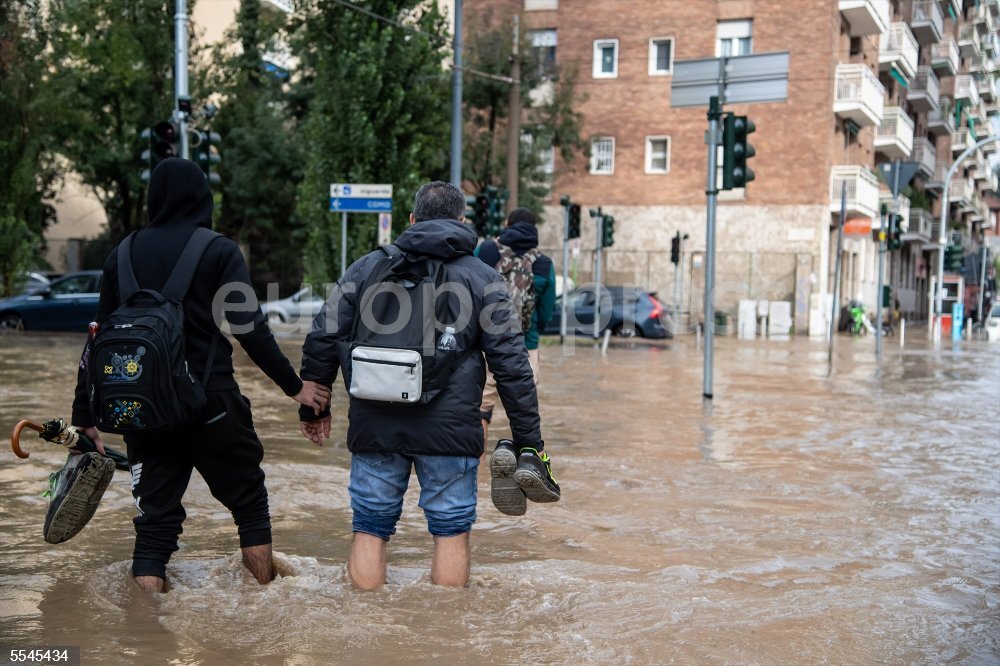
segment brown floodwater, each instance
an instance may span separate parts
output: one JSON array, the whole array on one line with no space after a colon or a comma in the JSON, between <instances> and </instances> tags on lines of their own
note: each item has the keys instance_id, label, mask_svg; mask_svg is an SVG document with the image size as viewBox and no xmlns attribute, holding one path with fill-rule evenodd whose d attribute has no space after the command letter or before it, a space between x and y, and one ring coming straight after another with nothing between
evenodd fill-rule
<instances>
[{"instance_id":1,"label":"brown floodwater","mask_svg":"<svg viewBox=\"0 0 1000 666\"><path fill-rule=\"evenodd\" d=\"M41 539L47 477L63 460L57 447L26 436L30 460L0 454L0 663L11 647L80 645L83 664L554 664L997 663L1000 658L1000 425L1000 346L969 341L935 350L912 332L905 350L890 339L877 365L872 339L838 338L833 371L828 373L825 344L799 339L783 342L716 339L715 401L707 407L701 397L701 358L691 337L664 344L622 343L603 356L583 344L568 356L552 345L542 349L542 430L564 493L558 505L530 505L526 517L505 517L490 504L488 471L481 467L478 521L472 534L473 574L467 590L438 589L428 581L431 540L411 486L398 532L389 545L389 584L373 594L353 590L344 570L351 536L343 389L334 392L336 421L331 445L318 449L297 435L295 407L238 351L238 378L254 405L255 425L264 443L277 560L282 576L266 587L257 586L241 566L232 519L196 474L184 498L188 514L180 549L168 567L171 589L165 595L143 596L129 582L133 509L127 472L117 472L94 519L78 537L54 547ZM0 337L0 433L8 433L18 418L68 417L81 339L75 336L29 335ZM297 364L301 339L286 338L281 345ZM490 438L505 433L501 419Z\"/></svg>"}]
</instances>

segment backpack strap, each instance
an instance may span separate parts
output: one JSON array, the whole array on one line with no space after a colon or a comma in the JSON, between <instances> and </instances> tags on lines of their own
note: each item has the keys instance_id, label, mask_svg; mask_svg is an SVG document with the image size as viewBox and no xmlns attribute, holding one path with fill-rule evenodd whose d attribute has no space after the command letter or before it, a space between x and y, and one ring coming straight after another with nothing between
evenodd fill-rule
<instances>
[{"instance_id":1,"label":"backpack strap","mask_svg":"<svg viewBox=\"0 0 1000 666\"><path fill-rule=\"evenodd\" d=\"M401 256L402 252L399 247L393 244L386 244L379 247L384 252L390 257L396 257Z\"/></svg>"},{"instance_id":2,"label":"backpack strap","mask_svg":"<svg viewBox=\"0 0 1000 666\"><path fill-rule=\"evenodd\" d=\"M131 250L132 240L136 233L132 231L119 245L117 251L119 304L123 304L127 302L130 297L140 290L134 271L131 258Z\"/></svg>"},{"instance_id":3,"label":"backpack strap","mask_svg":"<svg viewBox=\"0 0 1000 666\"><path fill-rule=\"evenodd\" d=\"M200 226L194 232L185 246L175 266L163 288L162 293L165 298L179 301L184 298L189 288L202 256L210 243L221 234Z\"/></svg>"}]
</instances>

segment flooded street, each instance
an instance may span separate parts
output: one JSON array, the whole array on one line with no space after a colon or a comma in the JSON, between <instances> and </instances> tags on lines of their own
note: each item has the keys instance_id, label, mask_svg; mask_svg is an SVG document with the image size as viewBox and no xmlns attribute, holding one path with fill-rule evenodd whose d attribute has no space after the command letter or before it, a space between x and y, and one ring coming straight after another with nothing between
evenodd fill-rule
<instances>
[{"instance_id":1,"label":"flooded street","mask_svg":"<svg viewBox=\"0 0 1000 666\"><path fill-rule=\"evenodd\" d=\"M800 339L784 342L717 340L714 405L703 406L701 360L691 337L664 345L618 344L604 358L582 343L570 357L555 347L542 348L542 429L564 497L557 505L529 505L526 517L503 516L490 503L488 469L480 467L479 520L472 533L473 573L467 590L440 589L429 583L431 542L412 481L398 533L389 544L389 585L375 594L353 591L344 570L350 542L345 392L338 383L332 444L318 449L298 435L296 408L238 351L238 380L253 404L256 428L263 442L280 579L262 589L241 566L232 518L195 474L184 501L188 514L181 546L168 567L171 591L152 599L129 582L134 510L127 472L117 472L94 519L80 535L56 547L42 541L47 477L64 459L56 446L25 436L29 460L16 459L5 442L0 467L0 647L81 645L82 664L555 664L996 663L1000 658L1000 429L1000 346L972 341L935 351L915 332L904 350L887 341L880 369L874 359L874 339L838 338L833 374L828 377L826 344ZM0 431L5 438L18 418L68 418L81 342L76 336L0 337ZM301 340L288 337L281 344L297 367ZM505 434L502 419L491 429L491 441Z\"/></svg>"}]
</instances>

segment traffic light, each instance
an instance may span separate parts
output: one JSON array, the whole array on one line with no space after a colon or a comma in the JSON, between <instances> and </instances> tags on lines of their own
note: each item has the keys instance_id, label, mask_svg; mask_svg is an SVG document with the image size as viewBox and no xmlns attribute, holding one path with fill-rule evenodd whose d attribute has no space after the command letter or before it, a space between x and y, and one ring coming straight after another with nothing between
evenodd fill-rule
<instances>
[{"instance_id":1,"label":"traffic light","mask_svg":"<svg viewBox=\"0 0 1000 666\"><path fill-rule=\"evenodd\" d=\"M725 116L723 138L724 149L723 168L723 189L727 190L742 187L755 179L754 173L747 165L748 160L756 154L754 147L747 140L748 135L755 131L755 124L745 116L737 116L730 113Z\"/></svg>"},{"instance_id":2,"label":"traffic light","mask_svg":"<svg viewBox=\"0 0 1000 666\"><path fill-rule=\"evenodd\" d=\"M221 176L212 169L222 161L218 148L221 144L221 136L217 133L206 130L194 130L190 136L196 140L192 142L193 159L204 171L211 187L221 185Z\"/></svg>"},{"instance_id":3,"label":"traffic light","mask_svg":"<svg viewBox=\"0 0 1000 666\"><path fill-rule=\"evenodd\" d=\"M474 213L473 222L479 236L486 236L486 231L489 215L489 209L490 203L488 198L485 193L479 193L474 197L473 204L473 209Z\"/></svg>"},{"instance_id":4,"label":"traffic light","mask_svg":"<svg viewBox=\"0 0 1000 666\"><path fill-rule=\"evenodd\" d=\"M611 247L614 243L614 224L615 220L613 216L608 215L604 215L602 225L602 238L601 247Z\"/></svg>"},{"instance_id":5,"label":"traffic light","mask_svg":"<svg viewBox=\"0 0 1000 666\"><path fill-rule=\"evenodd\" d=\"M964 252L962 246L952 245L948 245L945 249L945 269L952 272L962 272L964 268Z\"/></svg>"},{"instance_id":6,"label":"traffic light","mask_svg":"<svg viewBox=\"0 0 1000 666\"><path fill-rule=\"evenodd\" d=\"M141 139L145 141L146 148L141 152L141 161L145 168L141 175L142 182L148 182L151 172L159 162L167 158L177 156L179 152L179 133L176 125L167 121L163 121L150 128L144 129L141 134Z\"/></svg>"},{"instance_id":7,"label":"traffic light","mask_svg":"<svg viewBox=\"0 0 1000 666\"><path fill-rule=\"evenodd\" d=\"M571 204L569 207L569 239L579 238L581 234L581 206L578 204Z\"/></svg>"},{"instance_id":8,"label":"traffic light","mask_svg":"<svg viewBox=\"0 0 1000 666\"><path fill-rule=\"evenodd\" d=\"M887 239L887 247L890 251L902 248L903 218L901 214L893 214L889 216L889 227Z\"/></svg>"},{"instance_id":9,"label":"traffic light","mask_svg":"<svg viewBox=\"0 0 1000 666\"><path fill-rule=\"evenodd\" d=\"M670 261L674 264L678 264L680 260L680 247L681 239L680 232L677 232L671 241L671 248Z\"/></svg>"},{"instance_id":10,"label":"traffic light","mask_svg":"<svg viewBox=\"0 0 1000 666\"><path fill-rule=\"evenodd\" d=\"M488 185L480 196L483 197L484 214L482 235L489 237L498 237L502 229L505 218L504 211L504 206L506 197L500 193L496 187Z\"/></svg>"}]
</instances>

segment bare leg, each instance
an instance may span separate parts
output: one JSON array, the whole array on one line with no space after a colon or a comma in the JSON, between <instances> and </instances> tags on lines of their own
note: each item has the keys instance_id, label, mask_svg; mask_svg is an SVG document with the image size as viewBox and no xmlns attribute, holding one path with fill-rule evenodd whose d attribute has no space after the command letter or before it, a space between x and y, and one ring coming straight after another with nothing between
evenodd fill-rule
<instances>
[{"instance_id":1,"label":"bare leg","mask_svg":"<svg viewBox=\"0 0 1000 666\"><path fill-rule=\"evenodd\" d=\"M136 576L134 579L139 588L148 593L160 593L164 591L165 580L156 576Z\"/></svg>"},{"instance_id":2,"label":"bare leg","mask_svg":"<svg viewBox=\"0 0 1000 666\"><path fill-rule=\"evenodd\" d=\"M353 538L348 565L348 572L354 584L362 590L375 590L385 583L386 576L386 541L373 535L361 532L355 532Z\"/></svg>"},{"instance_id":3,"label":"bare leg","mask_svg":"<svg viewBox=\"0 0 1000 666\"><path fill-rule=\"evenodd\" d=\"M432 582L439 585L457 587L464 587L468 582L470 574L470 556L469 533L449 537L434 537L434 553L432 561L431 576Z\"/></svg>"},{"instance_id":4,"label":"bare leg","mask_svg":"<svg viewBox=\"0 0 1000 666\"><path fill-rule=\"evenodd\" d=\"M244 564L254 577L261 584L266 584L270 582L274 579L274 571L272 557L272 548L271 544L264 544L242 548L242 558Z\"/></svg>"},{"instance_id":5,"label":"bare leg","mask_svg":"<svg viewBox=\"0 0 1000 666\"><path fill-rule=\"evenodd\" d=\"M483 418L482 422L484 435L484 442L487 450L488 450L489 440L488 432L489 426L489 422Z\"/></svg>"}]
</instances>

